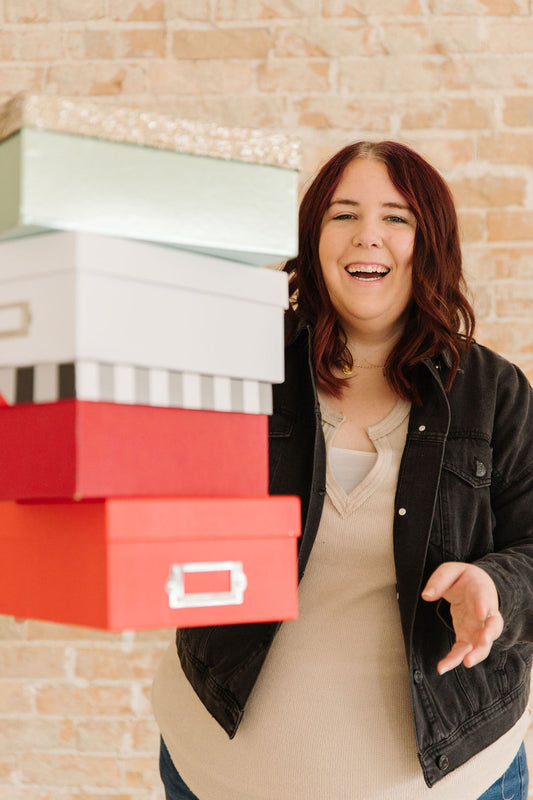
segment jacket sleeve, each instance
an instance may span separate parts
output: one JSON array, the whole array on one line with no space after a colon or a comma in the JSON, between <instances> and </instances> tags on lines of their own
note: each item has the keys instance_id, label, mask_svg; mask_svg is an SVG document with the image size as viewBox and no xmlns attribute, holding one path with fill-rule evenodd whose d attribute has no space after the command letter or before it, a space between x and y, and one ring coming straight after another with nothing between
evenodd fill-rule
<instances>
[{"instance_id":1,"label":"jacket sleeve","mask_svg":"<svg viewBox=\"0 0 533 800\"><path fill-rule=\"evenodd\" d=\"M533 390L524 374L516 366L506 363L493 377L497 381L492 444L493 454L492 486L491 495L493 522L494 552L484 556L475 563L489 573L497 587L504 624L503 632L493 646L506 649L518 642L533 642Z\"/></svg>"}]
</instances>

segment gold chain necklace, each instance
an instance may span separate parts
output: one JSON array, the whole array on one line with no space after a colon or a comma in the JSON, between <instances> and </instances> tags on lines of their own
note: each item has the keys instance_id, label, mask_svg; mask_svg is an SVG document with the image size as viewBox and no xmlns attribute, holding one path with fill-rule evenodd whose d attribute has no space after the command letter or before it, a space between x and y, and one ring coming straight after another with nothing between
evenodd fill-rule
<instances>
[{"instance_id":1,"label":"gold chain necklace","mask_svg":"<svg viewBox=\"0 0 533 800\"><path fill-rule=\"evenodd\" d=\"M348 376L352 374L354 369L384 369L385 364L378 365L368 361L365 358L366 364L359 364L354 362L352 366L346 363L342 367L342 372Z\"/></svg>"}]
</instances>

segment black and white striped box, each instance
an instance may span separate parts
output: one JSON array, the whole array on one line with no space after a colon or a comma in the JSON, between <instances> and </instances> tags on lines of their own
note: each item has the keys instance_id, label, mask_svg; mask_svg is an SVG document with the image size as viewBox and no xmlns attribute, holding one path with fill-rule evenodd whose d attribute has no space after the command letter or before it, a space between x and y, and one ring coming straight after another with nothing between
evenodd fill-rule
<instances>
[{"instance_id":1,"label":"black and white striped box","mask_svg":"<svg viewBox=\"0 0 533 800\"><path fill-rule=\"evenodd\" d=\"M75 398L80 400L219 411L268 415L272 413L272 399L271 384L262 382L218 376L161 370L127 365L116 365L91 362L60 363L18 367L0 367L0 393L9 405L21 403L43 403Z\"/></svg>"}]
</instances>

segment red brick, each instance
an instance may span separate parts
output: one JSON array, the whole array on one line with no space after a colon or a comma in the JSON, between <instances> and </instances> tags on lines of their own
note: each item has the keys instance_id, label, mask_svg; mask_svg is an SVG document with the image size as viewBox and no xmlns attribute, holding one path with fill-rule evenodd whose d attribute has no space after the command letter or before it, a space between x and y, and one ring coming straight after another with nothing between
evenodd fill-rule
<instances>
[{"instance_id":1,"label":"red brick","mask_svg":"<svg viewBox=\"0 0 533 800\"><path fill-rule=\"evenodd\" d=\"M529 320L510 321L496 320L480 321L475 339L500 353L515 354L530 354L533 350L533 327Z\"/></svg>"},{"instance_id":2,"label":"red brick","mask_svg":"<svg viewBox=\"0 0 533 800\"><path fill-rule=\"evenodd\" d=\"M33 706L31 686L30 682L19 681L11 680L0 681L0 712L3 714L9 714L13 713L20 714L29 714L33 712Z\"/></svg>"},{"instance_id":3,"label":"red brick","mask_svg":"<svg viewBox=\"0 0 533 800\"><path fill-rule=\"evenodd\" d=\"M478 149L477 156L479 160L484 160L495 163L508 164L515 164L519 166L529 165L533 165L533 151L531 135L524 133L492 133L494 134L480 136L478 140Z\"/></svg>"},{"instance_id":4,"label":"red brick","mask_svg":"<svg viewBox=\"0 0 533 800\"><path fill-rule=\"evenodd\" d=\"M276 28L273 51L276 56L285 58L290 57L351 57L355 54L360 55L374 55L382 51L371 28L366 24L326 22L319 20L312 23L301 21L297 24Z\"/></svg>"},{"instance_id":5,"label":"red brick","mask_svg":"<svg viewBox=\"0 0 533 800\"><path fill-rule=\"evenodd\" d=\"M109 0L109 12L112 20L145 21L156 21L163 20L166 4L165 0Z\"/></svg>"},{"instance_id":6,"label":"red brick","mask_svg":"<svg viewBox=\"0 0 533 800\"><path fill-rule=\"evenodd\" d=\"M15 52L19 39L12 31L0 31L0 61L4 61L8 62L15 59Z\"/></svg>"},{"instance_id":7,"label":"red brick","mask_svg":"<svg viewBox=\"0 0 533 800\"><path fill-rule=\"evenodd\" d=\"M396 94L400 85L403 94L414 92L431 92L444 89L465 90L468 86L467 81L457 61L445 60L405 56L391 56L383 59L375 58L344 59L339 64L339 89L343 95L355 95L364 96L376 92L388 92Z\"/></svg>"},{"instance_id":8,"label":"red brick","mask_svg":"<svg viewBox=\"0 0 533 800\"><path fill-rule=\"evenodd\" d=\"M533 270L532 268L531 280L527 282L521 282L517 284L503 285L498 285L495 289L495 296L496 312L498 316L516 319L523 318L531 320L533 307Z\"/></svg>"},{"instance_id":9,"label":"red brick","mask_svg":"<svg viewBox=\"0 0 533 800\"><path fill-rule=\"evenodd\" d=\"M21 757L21 775L23 783L31 783L77 788L84 785L88 785L92 787L120 787L120 770L116 757L112 756L108 757L101 755L95 757L86 755L48 753L44 754L34 752Z\"/></svg>"},{"instance_id":10,"label":"red brick","mask_svg":"<svg viewBox=\"0 0 533 800\"><path fill-rule=\"evenodd\" d=\"M132 719L125 719L119 720L103 716L99 718L83 719L76 720L74 735L75 739L75 750L81 754L87 752L119 755L129 749L130 732L134 723Z\"/></svg>"},{"instance_id":11,"label":"red brick","mask_svg":"<svg viewBox=\"0 0 533 800\"><path fill-rule=\"evenodd\" d=\"M305 92L326 92L329 87L329 63L323 60L313 61L305 59L280 59L272 62L260 64L258 71L258 84L261 91L272 92L282 92L291 91L300 93Z\"/></svg>"},{"instance_id":12,"label":"red brick","mask_svg":"<svg viewBox=\"0 0 533 800\"><path fill-rule=\"evenodd\" d=\"M504 210L495 212L488 212L487 219L488 241L533 241L533 211L509 211Z\"/></svg>"},{"instance_id":13,"label":"red brick","mask_svg":"<svg viewBox=\"0 0 533 800\"><path fill-rule=\"evenodd\" d=\"M470 299L473 305L478 322L484 319L489 318L493 315L494 309L494 295L492 287L486 284L481 285L471 282L469 285Z\"/></svg>"},{"instance_id":14,"label":"red brick","mask_svg":"<svg viewBox=\"0 0 533 800\"><path fill-rule=\"evenodd\" d=\"M11 22L31 23L40 22L47 22L49 18L48 15L49 5L48 0L4 0L4 13L6 21Z\"/></svg>"},{"instance_id":15,"label":"red brick","mask_svg":"<svg viewBox=\"0 0 533 800\"><path fill-rule=\"evenodd\" d=\"M73 742L74 724L72 720L64 719L50 719L34 717L30 720L26 717L18 718L2 717L0 721L0 752L7 753L20 753L26 751L47 751L58 749L72 748Z\"/></svg>"},{"instance_id":16,"label":"red brick","mask_svg":"<svg viewBox=\"0 0 533 800\"><path fill-rule=\"evenodd\" d=\"M252 20L284 18L296 18L314 16L320 12L320 0L215 0L215 15L216 19L236 21L245 19Z\"/></svg>"},{"instance_id":17,"label":"red brick","mask_svg":"<svg viewBox=\"0 0 533 800\"><path fill-rule=\"evenodd\" d=\"M531 44L533 37L533 20L529 20L519 19L520 20L506 21L499 20L488 25L486 43L489 51L501 54L508 54L531 53L532 48Z\"/></svg>"},{"instance_id":18,"label":"red brick","mask_svg":"<svg viewBox=\"0 0 533 800\"><path fill-rule=\"evenodd\" d=\"M458 211L459 227L462 242L478 242L484 240L486 233L486 223L484 213L462 209Z\"/></svg>"},{"instance_id":19,"label":"red brick","mask_svg":"<svg viewBox=\"0 0 533 800\"><path fill-rule=\"evenodd\" d=\"M63 678L65 674L65 663L64 648L55 646L34 646L23 643L1 643L0 648L0 677L5 678L39 678L44 679Z\"/></svg>"},{"instance_id":20,"label":"red brick","mask_svg":"<svg viewBox=\"0 0 533 800\"><path fill-rule=\"evenodd\" d=\"M5 66L0 63L0 90L3 96L7 96L24 91L32 91L39 92L42 87L44 72L44 68L39 68L15 66Z\"/></svg>"},{"instance_id":21,"label":"red brick","mask_svg":"<svg viewBox=\"0 0 533 800\"><path fill-rule=\"evenodd\" d=\"M522 205L525 200L527 186L526 179L522 177L501 177L490 175L486 175L478 177L467 177L449 182L456 204L462 207L504 207L510 205Z\"/></svg>"},{"instance_id":22,"label":"red brick","mask_svg":"<svg viewBox=\"0 0 533 800\"><path fill-rule=\"evenodd\" d=\"M51 8L50 17L52 20L64 22L65 21L83 21L103 19L106 15L106 0L49 0L49 7Z\"/></svg>"},{"instance_id":23,"label":"red brick","mask_svg":"<svg viewBox=\"0 0 533 800\"><path fill-rule=\"evenodd\" d=\"M132 59L138 58L164 58L166 49L166 36L164 30L150 29L138 29L120 32L118 40L118 57Z\"/></svg>"},{"instance_id":24,"label":"red brick","mask_svg":"<svg viewBox=\"0 0 533 800\"><path fill-rule=\"evenodd\" d=\"M483 40L479 33L479 22L478 18L457 20L430 17L420 22L393 22L380 26L380 43L387 54L404 56L410 53L444 55L455 53L461 54L483 52L485 48Z\"/></svg>"},{"instance_id":25,"label":"red brick","mask_svg":"<svg viewBox=\"0 0 533 800\"><path fill-rule=\"evenodd\" d=\"M436 15L444 14L459 15L487 15L502 16L525 15L529 15L529 0L463 0L459 3L455 0L433 0L432 5L432 12Z\"/></svg>"},{"instance_id":26,"label":"red brick","mask_svg":"<svg viewBox=\"0 0 533 800\"><path fill-rule=\"evenodd\" d=\"M294 100L293 105L298 115L298 125L312 128L335 129L344 129L350 131L354 140L359 137L359 131L374 131L381 136L390 129L396 106L390 102L372 98L364 99L358 97L351 99L328 94L320 97L306 97Z\"/></svg>"},{"instance_id":27,"label":"red brick","mask_svg":"<svg viewBox=\"0 0 533 800\"><path fill-rule=\"evenodd\" d=\"M50 68L48 76L48 84L57 94L66 95L108 95L135 94L144 92L147 87L147 81L146 74L142 68L135 64L121 64L101 62L86 62L56 65Z\"/></svg>"},{"instance_id":28,"label":"red brick","mask_svg":"<svg viewBox=\"0 0 533 800\"><path fill-rule=\"evenodd\" d=\"M164 9L164 18L171 21L173 20L180 21L184 20L189 21L207 21L211 19L211 9L210 0L165 0Z\"/></svg>"},{"instance_id":29,"label":"red brick","mask_svg":"<svg viewBox=\"0 0 533 800\"><path fill-rule=\"evenodd\" d=\"M166 648L165 646L151 647L145 646L135 647L126 651L102 648L86 648L78 647L76 655L76 675L87 680L121 680L150 679L154 674Z\"/></svg>"},{"instance_id":30,"label":"red brick","mask_svg":"<svg viewBox=\"0 0 533 800\"><path fill-rule=\"evenodd\" d=\"M382 0L378 3L374 0L324 0L323 7L324 16L354 17L358 17L378 14L388 16L392 14L397 15L411 14L416 15L421 13L422 9L419 0Z\"/></svg>"},{"instance_id":31,"label":"red brick","mask_svg":"<svg viewBox=\"0 0 533 800\"><path fill-rule=\"evenodd\" d=\"M514 242L513 245L500 248L492 246L488 247L476 248L468 253L468 262L469 272L479 279L510 278L531 280L533 276L533 247L523 246L517 246Z\"/></svg>"},{"instance_id":32,"label":"red brick","mask_svg":"<svg viewBox=\"0 0 533 800\"><path fill-rule=\"evenodd\" d=\"M94 685L83 687L58 683L43 687L37 687L35 691L35 700L37 711L42 714L53 715L85 716L116 715L131 715L132 707L131 689L127 684L121 685Z\"/></svg>"},{"instance_id":33,"label":"red brick","mask_svg":"<svg viewBox=\"0 0 533 800\"><path fill-rule=\"evenodd\" d=\"M435 168L444 173L449 170L469 164L475 156L475 149L474 140L463 135L459 138L445 138L441 135L428 137L412 136L405 143L409 144L429 161Z\"/></svg>"},{"instance_id":34,"label":"red brick","mask_svg":"<svg viewBox=\"0 0 533 800\"><path fill-rule=\"evenodd\" d=\"M403 103L400 111L403 129L418 129L431 128L465 130L488 128L492 122L492 102L484 99L476 100L472 98L453 98L455 97L428 99L429 98L419 99L415 97L407 103Z\"/></svg>"},{"instance_id":35,"label":"red brick","mask_svg":"<svg viewBox=\"0 0 533 800\"><path fill-rule=\"evenodd\" d=\"M231 28L233 29L183 30L174 32L172 36L172 54L175 59L263 59L267 57L271 44L271 36L268 30L263 28L253 29Z\"/></svg>"},{"instance_id":36,"label":"red brick","mask_svg":"<svg viewBox=\"0 0 533 800\"><path fill-rule=\"evenodd\" d=\"M157 760L152 757L147 758L137 757L125 759L123 760L124 778L126 786L136 788L147 788L153 786L156 782L158 778L158 771Z\"/></svg>"},{"instance_id":37,"label":"red brick","mask_svg":"<svg viewBox=\"0 0 533 800\"><path fill-rule=\"evenodd\" d=\"M69 45L69 51L72 57L94 60L95 59L114 59L117 55L117 49L118 37L116 32L107 30L86 30L82 32L75 32L67 38Z\"/></svg>"},{"instance_id":38,"label":"red brick","mask_svg":"<svg viewBox=\"0 0 533 800\"><path fill-rule=\"evenodd\" d=\"M155 95L162 94L174 95L179 94L192 94L197 95L242 92L250 88L252 83L252 70L250 65L243 61L206 61L157 62L150 66L149 76L150 84L150 92Z\"/></svg>"},{"instance_id":39,"label":"red brick","mask_svg":"<svg viewBox=\"0 0 533 800\"><path fill-rule=\"evenodd\" d=\"M27 622L18 620L11 616L2 615L0 618L0 640L20 640L26 638L27 626Z\"/></svg>"},{"instance_id":40,"label":"red brick","mask_svg":"<svg viewBox=\"0 0 533 800\"><path fill-rule=\"evenodd\" d=\"M517 96L512 96L504 98L503 113L502 112L503 121L506 125L513 126L533 126L533 96L530 95L526 96L521 95Z\"/></svg>"},{"instance_id":41,"label":"red brick","mask_svg":"<svg viewBox=\"0 0 533 800\"><path fill-rule=\"evenodd\" d=\"M119 646L123 634L110 632L92 628L32 620L28 620L25 624L28 639L33 640L63 641L68 640L80 641L83 642L88 640L95 641L101 641L116 642Z\"/></svg>"}]
</instances>

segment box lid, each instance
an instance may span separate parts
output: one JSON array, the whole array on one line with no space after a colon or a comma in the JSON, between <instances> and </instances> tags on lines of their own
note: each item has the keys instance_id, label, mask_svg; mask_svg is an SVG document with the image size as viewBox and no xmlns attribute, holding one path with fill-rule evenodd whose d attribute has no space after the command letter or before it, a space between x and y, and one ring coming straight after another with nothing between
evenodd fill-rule
<instances>
[{"instance_id":1,"label":"box lid","mask_svg":"<svg viewBox=\"0 0 533 800\"><path fill-rule=\"evenodd\" d=\"M106 542L143 542L147 543L189 541L284 539L297 539L300 535L300 499L295 496L229 497L219 498L202 497L198 498L153 498L106 498L94 500L19 503L11 501L0 501L0 515L3 523L0 527L0 540L23 540L52 531L72 527L72 544L79 538L105 536Z\"/></svg>"},{"instance_id":2,"label":"box lid","mask_svg":"<svg viewBox=\"0 0 533 800\"><path fill-rule=\"evenodd\" d=\"M163 245L83 232L49 232L0 242L0 282L22 279L62 272L89 272L110 275L121 279L175 287L287 308L288 304L288 275L280 270L250 267L241 263Z\"/></svg>"},{"instance_id":3,"label":"box lid","mask_svg":"<svg viewBox=\"0 0 533 800\"><path fill-rule=\"evenodd\" d=\"M20 93L0 107L0 141L24 127L30 127L91 137L204 156L269 165L295 170L300 168L300 145L296 137L254 129L235 127L184 119L154 110L90 101L84 98L70 98L36 94Z\"/></svg>"}]
</instances>

